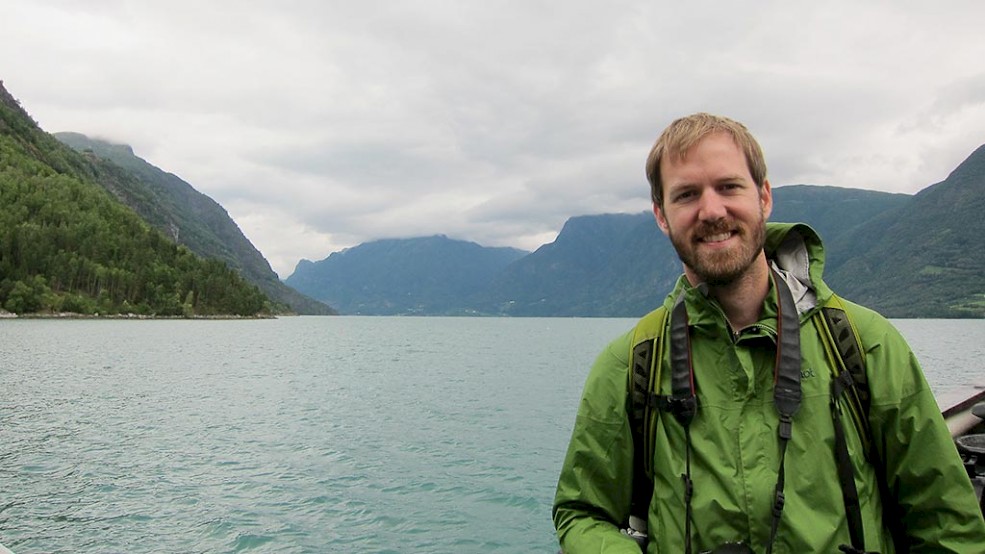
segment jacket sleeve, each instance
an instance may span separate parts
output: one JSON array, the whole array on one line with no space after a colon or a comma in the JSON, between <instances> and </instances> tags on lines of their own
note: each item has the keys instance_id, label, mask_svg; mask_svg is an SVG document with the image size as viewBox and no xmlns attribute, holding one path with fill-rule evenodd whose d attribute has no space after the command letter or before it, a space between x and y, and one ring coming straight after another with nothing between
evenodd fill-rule
<instances>
[{"instance_id":1,"label":"jacket sleeve","mask_svg":"<svg viewBox=\"0 0 985 554\"><path fill-rule=\"evenodd\" d=\"M895 500L898 512L895 516L902 522L912 552L958 553L979 554L985 551L985 524L972 487L934 396L915 357L898 331L886 322L877 322L876 333L862 333L866 352L869 381L872 397L869 416L875 444L885 468L886 487Z\"/></svg>"},{"instance_id":2,"label":"jacket sleeve","mask_svg":"<svg viewBox=\"0 0 985 554\"><path fill-rule=\"evenodd\" d=\"M630 335L628 334L611 343L597 358L586 381L574 428L558 483L553 509L553 518L562 550L566 554L593 553L625 553L639 554L640 550L634 540L620 532L620 524L628 519L631 496L633 460L632 438L626 410L626 389Z\"/></svg>"}]
</instances>

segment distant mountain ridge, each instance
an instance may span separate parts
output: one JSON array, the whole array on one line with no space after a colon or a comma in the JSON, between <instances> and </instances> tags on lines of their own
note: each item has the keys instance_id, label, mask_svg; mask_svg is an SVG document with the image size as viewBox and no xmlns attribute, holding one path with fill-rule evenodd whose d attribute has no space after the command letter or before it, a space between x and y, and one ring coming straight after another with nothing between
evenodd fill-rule
<instances>
[{"instance_id":1,"label":"distant mountain ridge","mask_svg":"<svg viewBox=\"0 0 985 554\"><path fill-rule=\"evenodd\" d=\"M526 252L511 248L486 248L470 242L455 240L440 236L374 241L334 253L321 262L301 261L285 283L301 291L326 301L345 314L381 315L397 313L429 315L438 314L471 315L476 311L462 304L461 299L470 297L487 286L491 278L512 262L524 256Z\"/></svg>"},{"instance_id":2,"label":"distant mountain ridge","mask_svg":"<svg viewBox=\"0 0 985 554\"><path fill-rule=\"evenodd\" d=\"M826 245L826 280L844 297L864 303L890 317L985 317L985 253L972 242L981 235L985 193L985 146L974 153L948 179L913 196L830 186L793 185L774 188L774 208L771 221L806 222L819 232ZM555 241L507 264L488 280L488 285L468 295L444 295L440 304L426 302L427 294L423 289L404 288L390 296L386 288L374 284L376 313L437 315L462 314L533 316L638 317L660 304L681 273L681 264L666 237L659 230L650 211L633 214L604 214L569 218ZM374 281L374 275L400 275L401 265L392 262L391 254L421 239L390 240L385 251L365 251L361 263L375 272L351 274L344 265L302 262L286 282L319 299L330 280L333 291L346 291L332 300L346 306L358 306L364 296L359 287ZM446 255L439 242L428 250L417 250L420 268L432 267ZM398 294L417 296L420 308L410 313L395 298ZM414 280L427 280L422 273Z\"/></svg>"}]
</instances>

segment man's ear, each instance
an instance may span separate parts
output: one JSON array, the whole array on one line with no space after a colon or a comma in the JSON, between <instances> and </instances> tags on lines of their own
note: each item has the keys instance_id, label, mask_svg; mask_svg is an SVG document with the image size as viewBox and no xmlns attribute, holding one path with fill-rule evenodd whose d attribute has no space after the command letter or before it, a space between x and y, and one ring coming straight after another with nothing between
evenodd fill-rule
<instances>
[{"instance_id":1,"label":"man's ear","mask_svg":"<svg viewBox=\"0 0 985 554\"><path fill-rule=\"evenodd\" d=\"M658 204L654 202L652 206L653 211L657 224L665 235L669 235L669 228L666 219L663 214L662 210Z\"/></svg>"},{"instance_id":2,"label":"man's ear","mask_svg":"<svg viewBox=\"0 0 985 554\"><path fill-rule=\"evenodd\" d=\"M772 201L772 195L771 186L768 179L765 179L760 192L760 198L762 211L764 220L768 220L771 214L773 204Z\"/></svg>"}]
</instances>

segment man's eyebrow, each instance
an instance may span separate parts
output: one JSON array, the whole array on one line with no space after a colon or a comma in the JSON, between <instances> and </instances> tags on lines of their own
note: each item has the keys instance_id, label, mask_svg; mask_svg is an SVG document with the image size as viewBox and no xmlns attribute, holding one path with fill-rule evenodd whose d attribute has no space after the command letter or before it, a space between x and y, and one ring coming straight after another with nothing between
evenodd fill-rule
<instances>
[{"instance_id":1,"label":"man's eyebrow","mask_svg":"<svg viewBox=\"0 0 985 554\"><path fill-rule=\"evenodd\" d=\"M732 182L752 182L750 178L741 174L731 174L719 177L714 180L714 184ZM682 188L694 187L699 186L696 182L688 180L684 180L677 182L671 182L667 183L667 190L668 192Z\"/></svg>"},{"instance_id":2,"label":"man's eyebrow","mask_svg":"<svg viewBox=\"0 0 985 554\"><path fill-rule=\"evenodd\" d=\"M681 182L668 183L667 189L668 193L682 189L693 188L699 185L691 181L679 181Z\"/></svg>"}]
</instances>

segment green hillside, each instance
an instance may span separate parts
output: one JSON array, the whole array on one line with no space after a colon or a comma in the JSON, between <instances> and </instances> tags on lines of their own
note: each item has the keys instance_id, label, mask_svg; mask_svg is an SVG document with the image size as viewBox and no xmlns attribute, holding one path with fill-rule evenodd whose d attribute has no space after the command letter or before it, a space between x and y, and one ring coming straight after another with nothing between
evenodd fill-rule
<instances>
[{"instance_id":1,"label":"green hillside","mask_svg":"<svg viewBox=\"0 0 985 554\"><path fill-rule=\"evenodd\" d=\"M124 179L109 166L94 164L41 130L0 83L0 218L0 308L15 313L74 312L84 314L129 314L171 316L252 316L269 313L274 309L264 294L221 261L203 259L151 227L132 210L111 196L96 180Z\"/></svg>"},{"instance_id":2,"label":"green hillside","mask_svg":"<svg viewBox=\"0 0 985 554\"><path fill-rule=\"evenodd\" d=\"M985 317L985 251L978 239L985 231L985 146L981 146L942 182L924 189L903 206L874 218L838 243L838 248L853 249L853 256L830 272L829 282L838 290L846 290L848 297L894 317Z\"/></svg>"},{"instance_id":3,"label":"green hillside","mask_svg":"<svg viewBox=\"0 0 985 554\"><path fill-rule=\"evenodd\" d=\"M304 295L280 281L264 257L245 236L223 207L174 174L165 172L135 155L130 147L90 138L77 133L55 133L56 138L84 155L101 172L96 180L121 201L132 208L146 221L177 243L185 246L202 257L221 260L258 287L277 303L286 305L295 313L310 315L331 315L336 312L328 306Z\"/></svg>"}]
</instances>

